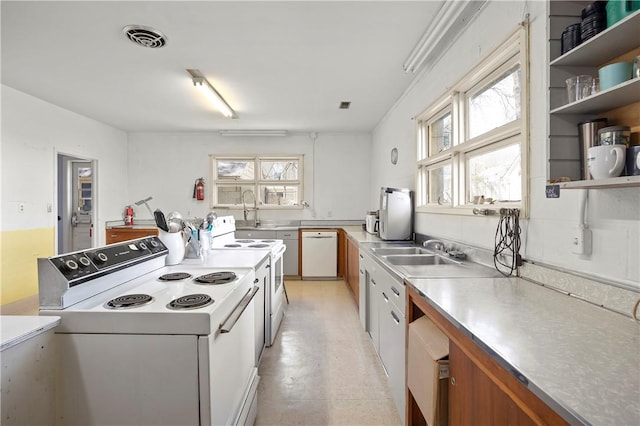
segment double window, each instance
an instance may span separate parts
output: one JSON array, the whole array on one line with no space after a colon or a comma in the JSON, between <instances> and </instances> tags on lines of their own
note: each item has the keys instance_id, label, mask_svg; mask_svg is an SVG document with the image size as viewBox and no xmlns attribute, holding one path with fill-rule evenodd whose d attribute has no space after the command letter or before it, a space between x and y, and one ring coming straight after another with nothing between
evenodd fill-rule
<instances>
[{"instance_id":1,"label":"double window","mask_svg":"<svg viewBox=\"0 0 640 426\"><path fill-rule=\"evenodd\" d=\"M514 207L526 210L528 202L527 171L528 125L527 113L528 97L528 29L523 26L445 95L417 118L417 211L462 214L470 213L482 203L482 208Z\"/></svg>"},{"instance_id":2,"label":"double window","mask_svg":"<svg viewBox=\"0 0 640 426\"><path fill-rule=\"evenodd\" d=\"M303 175L302 170L303 156L275 156L271 157L253 156L230 156L220 157L212 156L213 205L223 207L242 207L244 202L253 204L254 196L258 206L262 208L293 208L300 207L303 194Z\"/></svg>"}]
</instances>

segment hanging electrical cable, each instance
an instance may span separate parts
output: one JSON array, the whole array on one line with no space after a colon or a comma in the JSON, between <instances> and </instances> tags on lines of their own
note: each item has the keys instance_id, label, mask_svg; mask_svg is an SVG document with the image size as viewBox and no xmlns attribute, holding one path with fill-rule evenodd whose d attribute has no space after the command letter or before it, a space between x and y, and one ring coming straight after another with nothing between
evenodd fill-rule
<instances>
[{"instance_id":1,"label":"hanging electrical cable","mask_svg":"<svg viewBox=\"0 0 640 426\"><path fill-rule=\"evenodd\" d=\"M518 266L521 266L522 260L519 252L521 244L520 236L521 230L519 223L519 209L508 209L502 208L500 211L500 217L496 231L495 237L494 260L494 264L497 270L502 274L506 276L511 276Z\"/></svg>"}]
</instances>

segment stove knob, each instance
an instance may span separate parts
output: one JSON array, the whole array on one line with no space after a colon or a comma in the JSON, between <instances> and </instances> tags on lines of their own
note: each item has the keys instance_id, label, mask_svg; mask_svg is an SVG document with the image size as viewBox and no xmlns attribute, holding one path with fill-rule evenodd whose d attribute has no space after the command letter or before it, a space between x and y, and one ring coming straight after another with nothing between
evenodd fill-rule
<instances>
[{"instance_id":1,"label":"stove knob","mask_svg":"<svg viewBox=\"0 0 640 426\"><path fill-rule=\"evenodd\" d=\"M90 265L90 262L88 258L83 256L78 259L80 263L81 264L86 267Z\"/></svg>"},{"instance_id":2,"label":"stove knob","mask_svg":"<svg viewBox=\"0 0 640 426\"><path fill-rule=\"evenodd\" d=\"M78 269L78 265L74 260L68 259L70 260L65 261L64 266L65 264L66 269L70 271L74 271L74 270Z\"/></svg>"},{"instance_id":3,"label":"stove knob","mask_svg":"<svg viewBox=\"0 0 640 426\"><path fill-rule=\"evenodd\" d=\"M106 262L108 259L107 255L101 252L99 252L95 254L94 260L101 264Z\"/></svg>"},{"instance_id":4,"label":"stove knob","mask_svg":"<svg viewBox=\"0 0 640 426\"><path fill-rule=\"evenodd\" d=\"M159 246L158 243L154 240L150 240L151 246L153 247L157 247Z\"/></svg>"},{"instance_id":5,"label":"stove knob","mask_svg":"<svg viewBox=\"0 0 640 426\"><path fill-rule=\"evenodd\" d=\"M143 242L142 241L139 245L140 248L144 250L146 250L148 248L147 245Z\"/></svg>"}]
</instances>

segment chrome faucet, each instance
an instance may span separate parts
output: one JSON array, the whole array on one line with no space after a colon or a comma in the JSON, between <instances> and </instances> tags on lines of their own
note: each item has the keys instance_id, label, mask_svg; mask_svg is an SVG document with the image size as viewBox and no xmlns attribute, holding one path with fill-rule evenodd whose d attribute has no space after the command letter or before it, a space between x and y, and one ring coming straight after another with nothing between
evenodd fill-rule
<instances>
[{"instance_id":1,"label":"chrome faucet","mask_svg":"<svg viewBox=\"0 0 640 426\"><path fill-rule=\"evenodd\" d=\"M423 247L428 248L429 244L433 244L433 246L434 250L443 251L444 251L445 247L444 243L440 240L434 239L429 239L423 242Z\"/></svg>"},{"instance_id":2,"label":"chrome faucet","mask_svg":"<svg viewBox=\"0 0 640 426\"><path fill-rule=\"evenodd\" d=\"M245 224L248 220L248 212L253 210L254 214L253 221L253 226L256 227L259 225L258 214L257 201L254 192L251 190L246 190L241 194L241 198L243 205L243 213ZM245 195L248 193L252 195L253 201L253 207L249 209L246 205Z\"/></svg>"}]
</instances>

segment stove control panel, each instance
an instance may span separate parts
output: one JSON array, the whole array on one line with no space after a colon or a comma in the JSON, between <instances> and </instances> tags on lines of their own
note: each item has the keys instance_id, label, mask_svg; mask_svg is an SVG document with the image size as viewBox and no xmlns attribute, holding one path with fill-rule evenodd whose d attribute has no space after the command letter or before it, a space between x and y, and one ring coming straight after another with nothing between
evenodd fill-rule
<instances>
[{"instance_id":1,"label":"stove control panel","mask_svg":"<svg viewBox=\"0 0 640 426\"><path fill-rule=\"evenodd\" d=\"M75 280L91 274L97 272L98 269L84 253L75 253L52 258L51 261L64 277L69 281Z\"/></svg>"},{"instance_id":2,"label":"stove control panel","mask_svg":"<svg viewBox=\"0 0 640 426\"><path fill-rule=\"evenodd\" d=\"M98 273L103 274L109 270L134 264L167 253L167 249L157 237L147 237L122 243L118 243L94 249L66 254L47 259L59 273L63 275L70 287L92 278L93 275Z\"/></svg>"},{"instance_id":3,"label":"stove control panel","mask_svg":"<svg viewBox=\"0 0 640 426\"><path fill-rule=\"evenodd\" d=\"M157 237L149 237L122 243L114 244L85 252L87 256L99 271L112 268L116 266L133 263L137 260L148 258L168 250Z\"/></svg>"}]
</instances>

